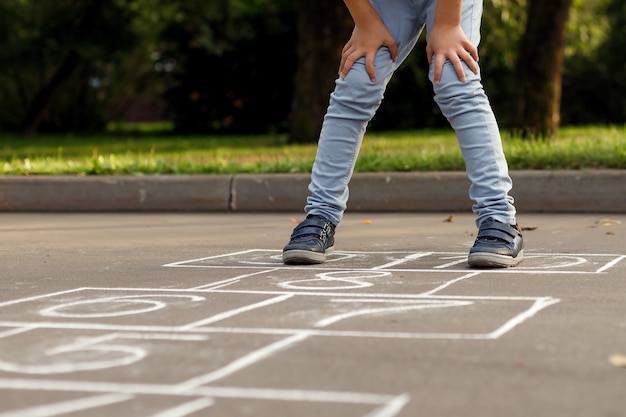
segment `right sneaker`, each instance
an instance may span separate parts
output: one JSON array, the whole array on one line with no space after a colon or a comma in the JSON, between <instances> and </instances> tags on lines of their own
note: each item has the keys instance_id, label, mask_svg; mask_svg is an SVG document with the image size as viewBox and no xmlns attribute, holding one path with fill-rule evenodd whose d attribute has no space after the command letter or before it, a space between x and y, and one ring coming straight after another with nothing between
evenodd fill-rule
<instances>
[{"instance_id":1,"label":"right sneaker","mask_svg":"<svg viewBox=\"0 0 626 417\"><path fill-rule=\"evenodd\" d=\"M468 258L469 265L473 267L494 268L502 268L515 266L523 260L524 255L523 246L523 237L519 226L505 224L492 219L486 219L480 226L476 241L470 251Z\"/></svg>"},{"instance_id":2,"label":"right sneaker","mask_svg":"<svg viewBox=\"0 0 626 417\"><path fill-rule=\"evenodd\" d=\"M325 262L328 255L332 255L334 248L334 241L335 225L323 217L316 215L308 215L299 225L295 227L288 243L283 250L283 262L286 264L316 264Z\"/></svg>"}]
</instances>

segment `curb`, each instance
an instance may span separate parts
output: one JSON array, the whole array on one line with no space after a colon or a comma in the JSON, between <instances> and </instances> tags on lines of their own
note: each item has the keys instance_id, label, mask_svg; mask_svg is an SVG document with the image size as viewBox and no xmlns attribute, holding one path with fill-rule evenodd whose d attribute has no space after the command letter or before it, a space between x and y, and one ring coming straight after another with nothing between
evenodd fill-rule
<instances>
[{"instance_id":1,"label":"curb","mask_svg":"<svg viewBox=\"0 0 626 417\"><path fill-rule=\"evenodd\" d=\"M275 212L302 211L307 197L310 174L270 174L143 176L80 177L74 176L0 177L0 212ZM519 212L588 213L595 212L626 213L626 170L594 170L590 171L511 171L514 187L512 194ZM468 198L469 182L464 172L427 172L423 173L355 173L350 184L350 197L348 210L354 212L460 212L471 211L472 202Z\"/></svg>"}]
</instances>

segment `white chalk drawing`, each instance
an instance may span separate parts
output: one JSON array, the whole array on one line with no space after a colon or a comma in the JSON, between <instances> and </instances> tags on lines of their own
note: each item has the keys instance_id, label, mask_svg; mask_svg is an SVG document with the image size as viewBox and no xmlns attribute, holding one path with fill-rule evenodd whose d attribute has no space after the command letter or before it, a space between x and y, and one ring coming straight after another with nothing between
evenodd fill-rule
<instances>
[{"instance_id":1,"label":"white chalk drawing","mask_svg":"<svg viewBox=\"0 0 626 417\"><path fill-rule=\"evenodd\" d=\"M125 315L139 314L146 313L164 308L166 303L153 298L172 297L176 297L188 299L188 301L201 301L205 298L196 296L179 295L139 296L131 296L117 297L99 298L67 303L62 303L39 311L39 315L54 317L90 318L103 317L113 317ZM106 309L100 308L106 304ZM129 308L126 310L120 310L120 308ZM117 304L116 308L110 309ZM154 299L145 299L149 297Z\"/></svg>"},{"instance_id":2,"label":"white chalk drawing","mask_svg":"<svg viewBox=\"0 0 626 417\"><path fill-rule=\"evenodd\" d=\"M393 417L399 414L411 399L407 392L380 392L381 386L372 387L372 392L354 392L257 386L228 386L231 377L250 375L256 365L274 362L315 338L348 339L391 339L397 342L442 339L461 342L496 340L561 300L550 296L490 295L463 295L466 284L493 274L604 274L625 259L626 255L590 254L527 254L524 264L507 270L475 270L465 267L466 254L448 252L340 252L325 264L314 266L283 266L277 250L254 249L170 263L165 268L219 269L219 279L208 281L199 273L199 283L191 288L78 288L0 303L0 396L28 393L50 399L51 393L64 394L56 401L26 405L0 401L0 417L59 416L87 410L103 412L127 404L144 407L152 417L175 417L208 412L223 401L262 401L356 407L367 411L354 414L369 417Z\"/></svg>"},{"instance_id":3,"label":"white chalk drawing","mask_svg":"<svg viewBox=\"0 0 626 417\"><path fill-rule=\"evenodd\" d=\"M369 278L383 278L391 275L391 273L382 271L339 271L337 272L325 272L317 274L314 278L308 279L302 279L282 282L278 284L279 287L287 289L304 290L326 289L331 290L343 290L364 288L373 286L375 283L366 281Z\"/></svg>"}]
</instances>

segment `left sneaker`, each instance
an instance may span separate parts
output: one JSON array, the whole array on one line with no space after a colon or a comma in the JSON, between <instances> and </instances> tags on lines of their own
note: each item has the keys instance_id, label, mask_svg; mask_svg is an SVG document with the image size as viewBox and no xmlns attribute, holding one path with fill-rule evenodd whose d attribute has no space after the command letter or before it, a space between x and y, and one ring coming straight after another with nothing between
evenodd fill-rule
<instances>
[{"instance_id":1,"label":"left sneaker","mask_svg":"<svg viewBox=\"0 0 626 417\"><path fill-rule=\"evenodd\" d=\"M316 215L308 215L305 220L295 227L288 243L283 250L283 262L286 264L293 264L297 265L306 264L317 264L325 262L328 256L332 255L334 250L334 240L335 226L329 221L323 217Z\"/></svg>"},{"instance_id":2,"label":"left sneaker","mask_svg":"<svg viewBox=\"0 0 626 417\"><path fill-rule=\"evenodd\" d=\"M488 219L482 223L476 240L470 251L468 258L469 265L473 267L483 267L496 268L511 267L520 263L523 259L523 238L519 226L505 224L492 219Z\"/></svg>"}]
</instances>

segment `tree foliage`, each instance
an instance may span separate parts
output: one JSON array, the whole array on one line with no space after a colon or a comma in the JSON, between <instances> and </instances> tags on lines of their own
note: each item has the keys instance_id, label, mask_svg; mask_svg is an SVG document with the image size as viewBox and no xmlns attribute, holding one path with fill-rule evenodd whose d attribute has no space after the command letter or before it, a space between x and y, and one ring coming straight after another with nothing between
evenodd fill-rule
<instances>
[{"instance_id":1,"label":"tree foliage","mask_svg":"<svg viewBox=\"0 0 626 417\"><path fill-rule=\"evenodd\" d=\"M127 52L135 45L137 38L132 32L130 24L134 16L127 0L102 0L87 2L60 0L53 2L3 0L0 4L1 26L0 38L4 44L0 51L0 60L4 63L0 70L0 91L2 98L0 105L0 126L11 129L22 129L27 133L39 130L56 130L100 128L103 124L104 101L101 96L105 92L109 74L114 70Z\"/></svg>"},{"instance_id":2,"label":"tree foliage","mask_svg":"<svg viewBox=\"0 0 626 417\"><path fill-rule=\"evenodd\" d=\"M176 128L179 132L264 132L284 128L293 90L293 76L297 62L295 55L295 31L291 0L263 0L247 1L217 0L210 2L198 0L178 3L177 10L180 21L171 21L161 35L162 47L158 52L161 59L175 63L175 70L171 73L170 88L166 93Z\"/></svg>"},{"instance_id":3,"label":"tree foliage","mask_svg":"<svg viewBox=\"0 0 626 417\"><path fill-rule=\"evenodd\" d=\"M183 2L164 2L160 0L0 0L0 130L21 130L31 132L102 130L109 121L126 117L130 105L140 99L155 105L155 115L173 120L179 132L245 132L302 131L317 131L339 59L337 49L348 39L341 19L343 4L282 0L187 0ZM568 25L564 56L561 119L564 123L624 123L626 116L623 46L626 42L626 0L574 0ZM516 60L526 23L527 1L493 0L485 3L480 50L483 81L501 125L510 127L514 116ZM374 129L406 129L447 124L432 100L423 38L392 80L384 102L370 128ZM304 32L310 33L307 42L317 42L317 53L308 54L301 49ZM548 3L538 2L544 9Z\"/></svg>"},{"instance_id":4,"label":"tree foliage","mask_svg":"<svg viewBox=\"0 0 626 417\"><path fill-rule=\"evenodd\" d=\"M614 123L621 124L626 123L626 81L623 76L626 71L626 55L623 50L626 43L626 0L577 0L580 6L575 8L571 19L565 68L563 79L563 100L562 115L564 124Z\"/></svg>"}]
</instances>

